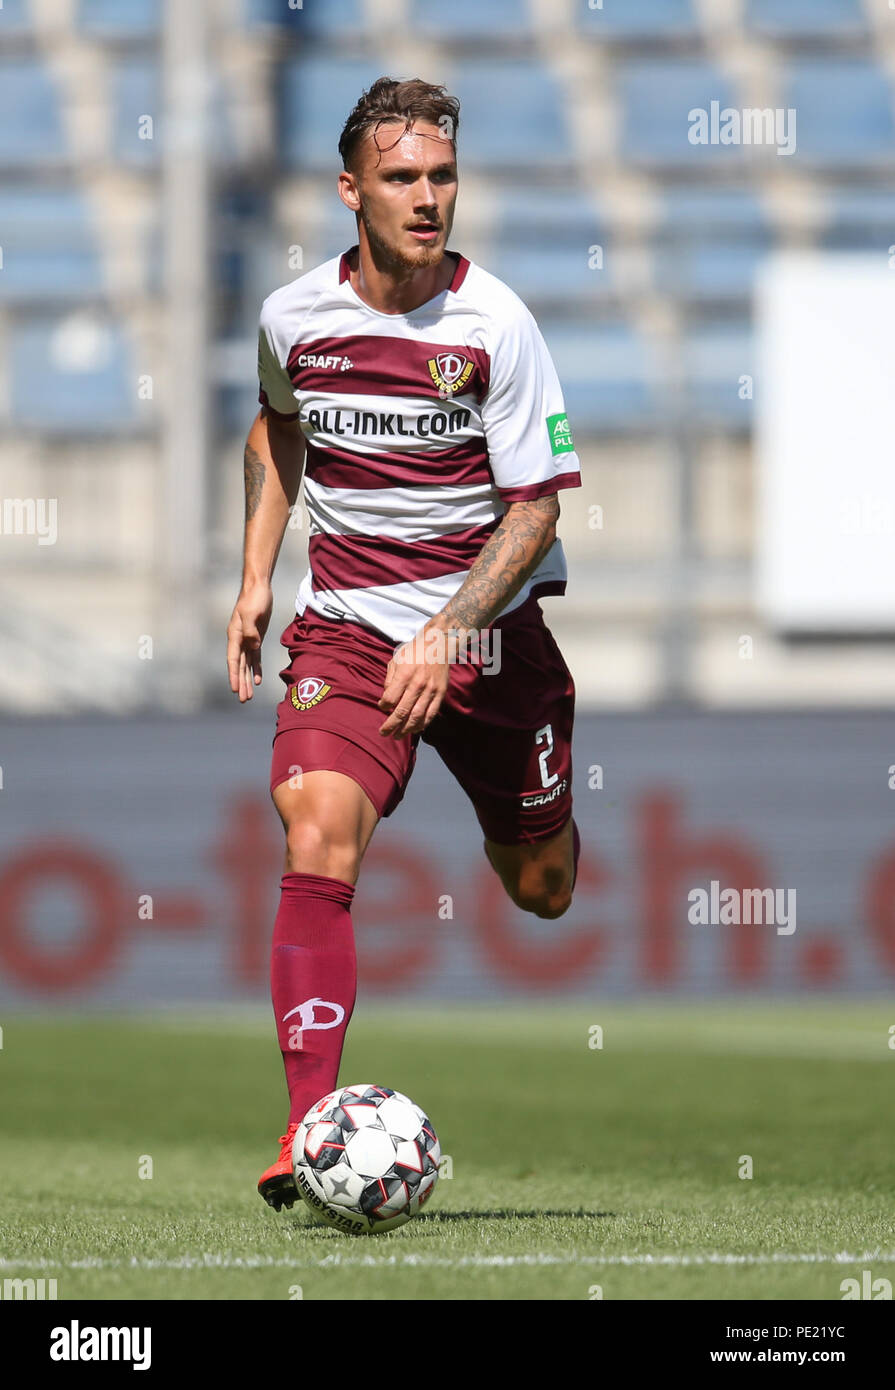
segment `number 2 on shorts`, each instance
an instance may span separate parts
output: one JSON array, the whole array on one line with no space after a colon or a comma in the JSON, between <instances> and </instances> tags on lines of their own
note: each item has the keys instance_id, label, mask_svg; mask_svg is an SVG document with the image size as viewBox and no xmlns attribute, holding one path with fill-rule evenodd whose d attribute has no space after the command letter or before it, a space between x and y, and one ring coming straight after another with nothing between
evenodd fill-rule
<instances>
[{"instance_id":1,"label":"number 2 on shorts","mask_svg":"<svg viewBox=\"0 0 895 1390\"><path fill-rule=\"evenodd\" d=\"M553 726L549 723L537 731L535 738L536 747L545 741L547 745L539 754L539 762L542 787L549 788L559 780L558 773L549 773L547 766L547 761L554 748Z\"/></svg>"}]
</instances>

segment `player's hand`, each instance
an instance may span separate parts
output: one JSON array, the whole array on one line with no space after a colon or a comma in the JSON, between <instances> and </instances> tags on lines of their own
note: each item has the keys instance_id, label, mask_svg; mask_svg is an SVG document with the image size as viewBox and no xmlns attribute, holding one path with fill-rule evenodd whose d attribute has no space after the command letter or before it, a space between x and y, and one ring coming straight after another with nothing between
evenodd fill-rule
<instances>
[{"instance_id":1,"label":"player's hand","mask_svg":"<svg viewBox=\"0 0 895 1390\"><path fill-rule=\"evenodd\" d=\"M272 613L273 597L271 586L266 583L258 583L242 590L237 600L227 630L227 660L231 691L238 694L241 704L252 699L254 686L262 682L261 647Z\"/></svg>"},{"instance_id":2,"label":"player's hand","mask_svg":"<svg viewBox=\"0 0 895 1390\"><path fill-rule=\"evenodd\" d=\"M378 730L381 735L397 739L422 732L436 715L449 684L450 666L446 652L446 644L427 640L433 624L427 624L413 639L398 649L388 666L383 694L377 706L389 716ZM445 660L437 659L444 654Z\"/></svg>"}]
</instances>

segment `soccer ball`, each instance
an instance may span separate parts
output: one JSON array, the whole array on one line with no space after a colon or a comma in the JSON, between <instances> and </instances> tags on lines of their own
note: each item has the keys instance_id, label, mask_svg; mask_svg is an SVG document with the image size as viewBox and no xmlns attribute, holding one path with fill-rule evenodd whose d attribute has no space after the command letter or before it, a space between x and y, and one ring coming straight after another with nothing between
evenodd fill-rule
<instances>
[{"instance_id":1,"label":"soccer ball","mask_svg":"<svg viewBox=\"0 0 895 1390\"><path fill-rule=\"evenodd\" d=\"M310 1108L296 1131L292 1149L293 1175L299 1192L321 1221L350 1233L363 1234L391 1230L408 1222L428 1200L437 1180L441 1154L438 1140L426 1114L405 1095L383 1087L360 1083L330 1092Z\"/></svg>"}]
</instances>

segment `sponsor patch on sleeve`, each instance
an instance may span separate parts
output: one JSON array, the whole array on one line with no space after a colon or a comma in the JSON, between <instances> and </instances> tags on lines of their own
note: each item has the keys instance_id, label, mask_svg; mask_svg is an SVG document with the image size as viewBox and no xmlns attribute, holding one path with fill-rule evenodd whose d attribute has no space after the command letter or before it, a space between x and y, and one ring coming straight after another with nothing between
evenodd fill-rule
<instances>
[{"instance_id":1,"label":"sponsor patch on sleeve","mask_svg":"<svg viewBox=\"0 0 895 1390\"><path fill-rule=\"evenodd\" d=\"M568 419L565 414L560 413L547 417L546 421L551 447L551 451L554 456L566 452L574 451L574 443Z\"/></svg>"}]
</instances>

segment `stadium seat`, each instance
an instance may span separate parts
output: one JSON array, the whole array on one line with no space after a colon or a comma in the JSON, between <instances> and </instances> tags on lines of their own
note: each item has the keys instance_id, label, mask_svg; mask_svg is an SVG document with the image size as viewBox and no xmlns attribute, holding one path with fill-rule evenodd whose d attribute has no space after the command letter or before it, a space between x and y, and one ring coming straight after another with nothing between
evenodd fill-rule
<instances>
[{"instance_id":1,"label":"stadium seat","mask_svg":"<svg viewBox=\"0 0 895 1390\"><path fill-rule=\"evenodd\" d=\"M655 426L658 407L654 389L655 377L649 342L625 323L606 323L584 328L572 326L566 321L543 321L539 325L549 348L563 388L564 400L574 431L611 432Z\"/></svg>"},{"instance_id":2,"label":"stadium seat","mask_svg":"<svg viewBox=\"0 0 895 1390\"><path fill-rule=\"evenodd\" d=\"M496 243L491 255L485 258L485 266L512 288L527 304L552 304L561 299L576 303L599 298L613 288L612 257L604 258L603 268L598 269L589 267L587 244L569 245L519 245L512 242Z\"/></svg>"},{"instance_id":3,"label":"stadium seat","mask_svg":"<svg viewBox=\"0 0 895 1390\"><path fill-rule=\"evenodd\" d=\"M736 167L742 157L743 146L695 144L688 138L692 128L689 113L694 107L710 113L712 101L717 101L721 108L739 105L733 84L719 68L704 62L670 60L631 62L619 69L618 90L621 108L621 155L632 162L651 165L713 165L723 160L727 167Z\"/></svg>"},{"instance_id":4,"label":"stadium seat","mask_svg":"<svg viewBox=\"0 0 895 1390\"><path fill-rule=\"evenodd\" d=\"M15 349L8 353L7 366L12 420L15 425L48 433L72 434L114 430L130 426L137 416L136 375L124 330L115 322L94 315L75 314L64 320L39 317L14 324L10 337Z\"/></svg>"},{"instance_id":5,"label":"stadium seat","mask_svg":"<svg viewBox=\"0 0 895 1390\"><path fill-rule=\"evenodd\" d=\"M758 198L747 189L688 188L669 189L664 195L661 214L656 230L656 272L658 288L664 292L695 300L721 300L741 298L751 294L756 272L774 239L766 213Z\"/></svg>"},{"instance_id":6,"label":"stadium seat","mask_svg":"<svg viewBox=\"0 0 895 1390\"><path fill-rule=\"evenodd\" d=\"M4 37L26 34L32 29L32 19L29 6L29 0L6 0L0 11L0 34Z\"/></svg>"},{"instance_id":7,"label":"stadium seat","mask_svg":"<svg viewBox=\"0 0 895 1390\"><path fill-rule=\"evenodd\" d=\"M687 238L704 234L724 234L742 236L765 236L770 230L769 218L761 201L751 189L681 185L665 190L662 196L661 211L656 233L663 237Z\"/></svg>"},{"instance_id":8,"label":"stadium seat","mask_svg":"<svg viewBox=\"0 0 895 1390\"><path fill-rule=\"evenodd\" d=\"M782 104L797 111L797 151L794 157L799 162L856 166L883 163L891 167L895 153L895 125L892 106L892 87L883 69L870 61L836 60L792 63L785 75Z\"/></svg>"},{"instance_id":9,"label":"stadium seat","mask_svg":"<svg viewBox=\"0 0 895 1390\"><path fill-rule=\"evenodd\" d=\"M156 59L139 57L122 60L113 68L110 79L113 105L113 153L124 165L150 165L160 157L165 135L161 66ZM225 160L232 156L237 143L232 138L229 116L221 84L212 80L211 110L207 125L207 147L215 160ZM152 116L152 138L141 137L145 116Z\"/></svg>"},{"instance_id":10,"label":"stadium seat","mask_svg":"<svg viewBox=\"0 0 895 1390\"><path fill-rule=\"evenodd\" d=\"M492 171L538 165L546 168L573 162L574 154L566 121L563 95L552 74L540 63L528 60L509 60L498 64L480 60L470 60L458 66L450 88L461 101L460 158L464 164L486 168Z\"/></svg>"},{"instance_id":11,"label":"stadium seat","mask_svg":"<svg viewBox=\"0 0 895 1390\"><path fill-rule=\"evenodd\" d=\"M829 197L827 212L821 234L821 245L828 249L859 250L875 251L890 254L888 249L895 241L895 193L884 190L862 189L835 190Z\"/></svg>"},{"instance_id":12,"label":"stadium seat","mask_svg":"<svg viewBox=\"0 0 895 1390\"><path fill-rule=\"evenodd\" d=\"M317 232L313 247L305 249L305 268L309 268L341 254L358 241L353 218L348 214L340 216L335 212L332 217L325 220ZM302 273L296 270L295 274Z\"/></svg>"},{"instance_id":13,"label":"stadium seat","mask_svg":"<svg viewBox=\"0 0 895 1390\"><path fill-rule=\"evenodd\" d=\"M698 241L688 242L676 247L664 247L656 256L656 286L663 292L693 301L718 301L746 298L752 294L756 274L767 254L767 250L756 244L731 242L715 244L707 238Z\"/></svg>"},{"instance_id":14,"label":"stadium seat","mask_svg":"<svg viewBox=\"0 0 895 1390\"><path fill-rule=\"evenodd\" d=\"M596 199L580 189L536 187L524 185L498 189L494 195L496 207L496 233L498 244L535 242L539 245L555 244L559 241L585 248L595 241L603 245L608 235L606 210Z\"/></svg>"},{"instance_id":15,"label":"stadium seat","mask_svg":"<svg viewBox=\"0 0 895 1390\"><path fill-rule=\"evenodd\" d=\"M693 6L693 0L621 0L603 0L602 6L591 7L586 0L581 0L576 6L577 23L580 30L588 35L609 40L668 39L691 36L698 32L698 22Z\"/></svg>"},{"instance_id":16,"label":"stadium seat","mask_svg":"<svg viewBox=\"0 0 895 1390\"><path fill-rule=\"evenodd\" d=\"M61 160L66 153L56 86L46 66L41 62L24 58L0 60L0 164L11 166L29 165L45 160Z\"/></svg>"},{"instance_id":17,"label":"stadium seat","mask_svg":"<svg viewBox=\"0 0 895 1390\"><path fill-rule=\"evenodd\" d=\"M337 38L350 36L352 32L365 36L363 0L307 0L301 8L291 8L286 0L244 0L244 21L249 27L270 26L294 30L310 36L316 34Z\"/></svg>"},{"instance_id":18,"label":"stadium seat","mask_svg":"<svg viewBox=\"0 0 895 1390\"><path fill-rule=\"evenodd\" d=\"M771 38L802 39L829 38L834 39L859 35L867 31L866 17L860 0L746 0L745 23L747 29Z\"/></svg>"},{"instance_id":19,"label":"stadium seat","mask_svg":"<svg viewBox=\"0 0 895 1390\"><path fill-rule=\"evenodd\" d=\"M83 194L75 190L35 187L7 188L0 190L0 224L3 246L3 270L0 276L0 301L11 302L80 297L101 294L103 282L102 267Z\"/></svg>"},{"instance_id":20,"label":"stadium seat","mask_svg":"<svg viewBox=\"0 0 895 1390\"><path fill-rule=\"evenodd\" d=\"M464 0L451 0L447 8L444 0L412 0L409 23L410 31L436 39L441 43L461 41L468 38L478 40L491 36L502 39L527 37L531 30L531 17L526 0Z\"/></svg>"},{"instance_id":21,"label":"stadium seat","mask_svg":"<svg viewBox=\"0 0 895 1390\"><path fill-rule=\"evenodd\" d=\"M705 428L746 429L753 423L753 399L741 397L740 378L754 373L754 349L751 323L740 322L696 329L687 336L682 347L682 362L685 378L684 406L689 418L697 425Z\"/></svg>"},{"instance_id":22,"label":"stadium seat","mask_svg":"<svg viewBox=\"0 0 895 1390\"><path fill-rule=\"evenodd\" d=\"M133 59L117 64L110 74L113 109L113 149L115 157L126 165L151 164L159 157L163 128L161 116L161 84L158 63L152 60ZM142 121L147 115L152 118L152 138L141 137Z\"/></svg>"},{"instance_id":23,"label":"stadium seat","mask_svg":"<svg viewBox=\"0 0 895 1390\"><path fill-rule=\"evenodd\" d=\"M127 38L147 37L155 35L161 28L164 0L79 0L77 15L80 28L92 37Z\"/></svg>"},{"instance_id":24,"label":"stadium seat","mask_svg":"<svg viewBox=\"0 0 895 1390\"><path fill-rule=\"evenodd\" d=\"M333 171L338 167L338 137L347 116L363 91L382 74L381 64L365 60L336 60L318 61L302 59L288 61L283 65L281 79L280 122L280 146L286 164L305 169Z\"/></svg>"}]
</instances>

